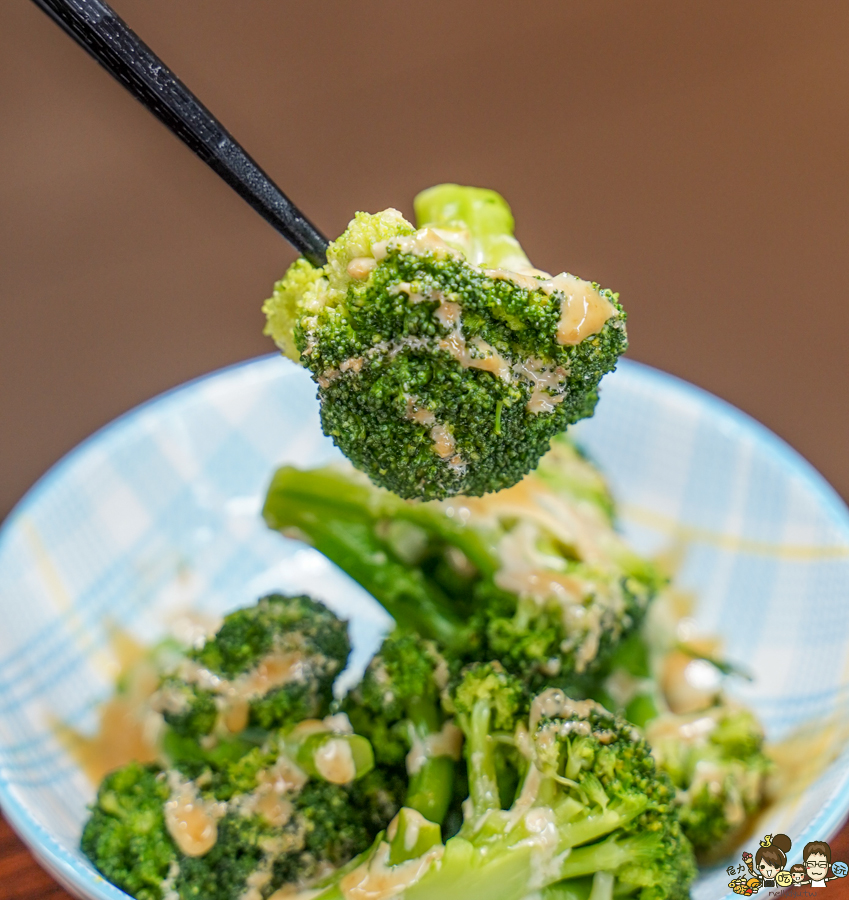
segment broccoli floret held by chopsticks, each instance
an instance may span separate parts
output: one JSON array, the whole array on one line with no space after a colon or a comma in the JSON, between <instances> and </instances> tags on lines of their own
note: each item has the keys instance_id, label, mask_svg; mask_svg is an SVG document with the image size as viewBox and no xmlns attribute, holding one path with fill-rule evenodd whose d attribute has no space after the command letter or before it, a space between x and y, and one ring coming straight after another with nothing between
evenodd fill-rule
<instances>
[{"instance_id":1,"label":"broccoli floret held by chopsticks","mask_svg":"<svg viewBox=\"0 0 849 900\"><path fill-rule=\"evenodd\" d=\"M358 213L345 232L329 246L327 266L315 269L303 259L294 263L265 305L268 333L285 354L307 368L318 385L323 429L354 464L378 484L405 498L441 498L459 494L478 496L510 486L535 467L555 434L594 411L599 381L626 349L625 315L616 294L567 273L553 277L533 267L513 235L513 219L507 203L494 191L445 183L420 193L415 200L418 230L393 208L374 215Z\"/></svg>"}]
</instances>

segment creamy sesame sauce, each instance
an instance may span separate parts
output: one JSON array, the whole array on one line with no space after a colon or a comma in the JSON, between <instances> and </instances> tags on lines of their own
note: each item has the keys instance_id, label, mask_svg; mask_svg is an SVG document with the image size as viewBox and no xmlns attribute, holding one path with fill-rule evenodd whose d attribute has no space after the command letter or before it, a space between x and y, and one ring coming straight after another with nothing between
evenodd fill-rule
<instances>
[{"instance_id":1,"label":"creamy sesame sauce","mask_svg":"<svg viewBox=\"0 0 849 900\"><path fill-rule=\"evenodd\" d=\"M606 321L617 312L615 307L589 282L568 274L563 273L540 283L541 289L549 294L562 291L564 297L561 303L561 313L557 334L558 342L564 345L577 345L587 338L600 332Z\"/></svg>"},{"instance_id":2,"label":"creamy sesame sauce","mask_svg":"<svg viewBox=\"0 0 849 900\"><path fill-rule=\"evenodd\" d=\"M562 273L552 277L539 270L532 270L534 274L513 272L503 269L488 269L483 272L492 278L509 280L528 291L541 290L548 294L561 293L563 297L557 335L558 342L563 345L577 345L587 338L600 332L607 320L616 314L616 308L591 282L585 281L567 273ZM534 273L545 277L538 279Z\"/></svg>"},{"instance_id":3,"label":"creamy sesame sauce","mask_svg":"<svg viewBox=\"0 0 849 900\"><path fill-rule=\"evenodd\" d=\"M428 426L432 425L436 422L436 418L433 412L423 407L419 407L417 399L408 396L406 399L407 406L406 411L406 418L424 426Z\"/></svg>"},{"instance_id":4,"label":"creamy sesame sauce","mask_svg":"<svg viewBox=\"0 0 849 900\"><path fill-rule=\"evenodd\" d=\"M165 823L168 830L181 852L188 856L199 857L209 852L217 841L217 823L226 811L226 804L201 799L193 783L181 779L177 773L171 771L169 778L172 793L164 808Z\"/></svg>"},{"instance_id":5,"label":"creamy sesame sauce","mask_svg":"<svg viewBox=\"0 0 849 900\"><path fill-rule=\"evenodd\" d=\"M218 724L227 732L236 733L244 729L248 722L250 702L276 688L290 683L303 681L307 674L307 663L301 651L282 652L275 651L262 658L255 668L232 679L217 675L193 660L186 659L181 662L176 671L178 677L216 695L219 712ZM159 692L164 694L164 704L170 702L167 692Z\"/></svg>"},{"instance_id":6,"label":"creamy sesame sauce","mask_svg":"<svg viewBox=\"0 0 849 900\"><path fill-rule=\"evenodd\" d=\"M454 437L445 425L437 424L431 428L430 435L433 442L434 451L440 458L445 459L453 456L456 448L456 443Z\"/></svg>"},{"instance_id":7,"label":"creamy sesame sauce","mask_svg":"<svg viewBox=\"0 0 849 900\"><path fill-rule=\"evenodd\" d=\"M463 743L463 733L452 721L448 720L443 725L440 732L428 735L424 740L418 735L414 728L410 725L409 733L411 744L411 748L406 757L406 768L409 775L416 775L429 759L445 756L456 761L460 759Z\"/></svg>"},{"instance_id":8,"label":"creamy sesame sauce","mask_svg":"<svg viewBox=\"0 0 849 900\"><path fill-rule=\"evenodd\" d=\"M336 784L343 785L352 782L356 776L356 767L351 748L348 742L342 739L331 739L322 745L314 755L314 762L317 772L327 781Z\"/></svg>"},{"instance_id":9,"label":"creamy sesame sauce","mask_svg":"<svg viewBox=\"0 0 849 900\"><path fill-rule=\"evenodd\" d=\"M563 717L576 717L580 719L587 719L593 711L597 711L602 708L594 701L590 700L577 701L570 698L561 690L556 688L549 688L536 696L532 702L529 723L532 732L542 718Z\"/></svg>"},{"instance_id":10,"label":"creamy sesame sauce","mask_svg":"<svg viewBox=\"0 0 849 900\"><path fill-rule=\"evenodd\" d=\"M530 399L527 403L527 409L535 414L552 412L556 405L565 399L564 389L568 371L565 367L547 365L543 361L531 358L525 362L513 364L512 371L518 376L532 383L533 387Z\"/></svg>"},{"instance_id":11,"label":"creamy sesame sauce","mask_svg":"<svg viewBox=\"0 0 849 900\"><path fill-rule=\"evenodd\" d=\"M377 260L371 257L354 257L348 264L346 269L348 276L354 280L365 280L377 266Z\"/></svg>"},{"instance_id":12,"label":"creamy sesame sauce","mask_svg":"<svg viewBox=\"0 0 849 900\"><path fill-rule=\"evenodd\" d=\"M339 886L345 900L387 900L400 894L420 879L435 862L440 859L444 850L443 845L434 846L421 856L394 866L389 865L390 844L382 842L370 861L359 866L342 879Z\"/></svg>"}]
</instances>

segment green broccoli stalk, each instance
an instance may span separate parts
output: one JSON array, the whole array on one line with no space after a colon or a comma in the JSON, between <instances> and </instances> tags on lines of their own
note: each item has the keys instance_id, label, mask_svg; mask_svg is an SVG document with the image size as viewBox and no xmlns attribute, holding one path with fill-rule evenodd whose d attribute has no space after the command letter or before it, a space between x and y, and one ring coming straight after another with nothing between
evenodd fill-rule
<instances>
[{"instance_id":1,"label":"green broccoli stalk","mask_svg":"<svg viewBox=\"0 0 849 900\"><path fill-rule=\"evenodd\" d=\"M646 900L686 898L696 870L691 848L675 815L674 790L667 777L656 768L648 746L632 726L591 701L575 702L552 688L533 699L527 719L518 717L523 703L523 685L490 663L467 669L453 695L467 742L467 761L471 791L461 832L441 844L432 830L415 848L421 851L414 859L394 852L401 827L400 816L363 856L325 884L315 900L341 900L353 890L367 891L374 885L390 885L399 900L441 900L450 896L467 900L519 900L540 891L545 897L606 899L623 894ZM510 743L521 763L519 791L505 809L493 785L494 747Z\"/></svg>"},{"instance_id":2,"label":"green broccoli stalk","mask_svg":"<svg viewBox=\"0 0 849 900\"><path fill-rule=\"evenodd\" d=\"M467 762L475 773L469 784L471 802L479 816L489 809L499 809L510 806L514 799L517 787L527 770L526 762L515 746L514 734L523 717L527 719L528 697L522 682L506 673L498 661L478 664L465 671L462 679L453 693L451 704L457 713L457 719L465 737L464 751Z\"/></svg>"},{"instance_id":3,"label":"green broccoli stalk","mask_svg":"<svg viewBox=\"0 0 849 900\"><path fill-rule=\"evenodd\" d=\"M554 278L533 268L513 235L513 219L506 201L493 191L442 184L418 195L415 202L419 231L392 208L373 216L359 212L341 237L329 245L327 265L317 270L301 259L292 266L265 305L268 333L286 355L308 368L319 387L322 427L347 457L374 481L405 498L442 498L461 493L476 496L510 486L535 467L555 434L594 411L599 381L626 348L625 316L616 294L565 273Z\"/></svg>"},{"instance_id":4,"label":"green broccoli stalk","mask_svg":"<svg viewBox=\"0 0 849 900\"><path fill-rule=\"evenodd\" d=\"M361 480L343 469L329 468L304 471L288 466L276 471L262 511L270 527L306 540L368 590L386 609L399 625L460 652L476 640L472 630L464 625L445 592L412 564L412 547L406 549L393 539L399 537L400 525L389 522L391 517L407 512L415 516L415 511L387 492L378 492L365 479ZM408 535L417 522L409 520ZM387 525L382 538L381 525L384 521Z\"/></svg>"},{"instance_id":5,"label":"green broccoli stalk","mask_svg":"<svg viewBox=\"0 0 849 900\"><path fill-rule=\"evenodd\" d=\"M269 526L309 542L367 589L402 627L438 642L444 651L460 662L498 658L509 671L522 675L533 687L556 681L567 685L601 667L622 641L638 627L662 580L652 566L631 551L614 528L609 497L599 475L566 439L558 437L537 470L513 488L482 498L411 503L375 486L348 465L306 470L283 466L274 476L262 511Z\"/></svg>"},{"instance_id":6,"label":"green broccoli stalk","mask_svg":"<svg viewBox=\"0 0 849 900\"><path fill-rule=\"evenodd\" d=\"M447 664L432 644L412 634L395 634L388 637L370 663L361 682L343 701L343 707L355 731L368 737L375 749L378 765L398 771L408 778L405 806L418 812L431 822L442 824L451 801L455 778L455 762L459 756L462 738L456 727L444 717L440 707L440 688L448 678Z\"/></svg>"},{"instance_id":7,"label":"green broccoli stalk","mask_svg":"<svg viewBox=\"0 0 849 900\"><path fill-rule=\"evenodd\" d=\"M154 701L174 735L166 740L166 748L191 750L200 736L214 734L224 743L250 726L261 729L290 727L304 719L325 716L331 704L333 680L346 664L350 649L346 625L324 606L305 596L287 597L275 594L262 598L255 606L227 615L219 631L200 648L189 651L172 672L164 676Z\"/></svg>"}]
</instances>

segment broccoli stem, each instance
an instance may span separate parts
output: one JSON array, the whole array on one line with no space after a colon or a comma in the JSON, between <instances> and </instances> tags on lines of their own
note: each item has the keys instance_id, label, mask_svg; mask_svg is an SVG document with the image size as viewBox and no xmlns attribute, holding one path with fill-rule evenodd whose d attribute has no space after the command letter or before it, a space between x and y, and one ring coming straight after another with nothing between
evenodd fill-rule
<instances>
[{"instance_id":1,"label":"broccoli stem","mask_svg":"<svg viewBox=\"0 0 849 900\"><path fill-rule=\"evenodd\" d=\"M321 470L305 472L286 466L276 472L268 492L263 511L264 518L270 527L283 531L292 529L305 536L315 548L357 581L383 605L399 626L436 640L449 648L465 651L471 643L472 629L464 625L452 611L450 602L437 587L426 580L421 572L388 558L385 547L374 533L375 520L367 511L367 501L363 496L367 489Z\"/></svg>"},{"instance_id":2,"label":"broccoli stem","mask_svg":"<svg viewBox=\"0 0 849 900\"><path fill-rule=\"evenodd\" d=\"M660 839L653 834L644 833L623 838L612 836L600 842L572 850L560 867L560 879L568 879L592 874L601 871L615 871L625 864L631 865L640 860L650 861L658 856L662 849Z\"/></svg>"},{"instance_id":3,"label":"broccoli stem","mask_svg":"<svg viewBox=\"0 0 849 900\"><path fill-rule=\"evenodd\" d=\"M609 834L625 825L643 811L646 805L645 799L641 798L611 806L599 814L586 814L574 821L559 825L558 834L565 846L574 847L589 843ZM600 865L590 871L615 867ZM580 874L588 874L584 872L569 873L569 877Z\"/></svg>"},{"instance_id":4,"label":"broccoli stem","mask_svg":"<svg viewBox=\"0 0 849 900\"><path fill-rule=\"evenodd\" d=\"M347 784L365 775L374 768L374 756L371 744L365 737L354 734L338 734L326 732L300 735L296 731L287 735L284 741L288 753L303 770L313 777L320 778L331 783Z\"/></svg>"},{"instance_id":5,"label":"broccoli stem","mask_svg":"<svg viewBox=\"0 0 849 900\"><path fill-rule=\"evenodd\" d=\"M433 847L441 844L441 830L439 825L431 821L424 821L419 813L404 806L399 812L389 830L395 832L389 843L390 847L388 859L389 865L396 865L421 856Z\"/></svg>"},{"instance_id":6,"label":"broccoli stem","mask_svg":"<svg viewBox=\"0 0 849 900\"><path fill-rule=\"evenodd\" d=\"M541 900L590 900L591 893L595 885L595 877L587 877L569 880L550 885L540 892ZM597 876L607 875L610 873L597 873ZM602 898L593 898L593 900L602 900Z\"/></svg>"},{"instance_id":7,"label":"broccoli stem","mask_svg":"<svg viewBox=\"0 0 849 900\"><path fill-rule=\"evenodd\" d=\"M465 750L469 765L469 776L470 798L473 804L476 817L483 815L487 810L501 808L495 754L495 745L490 733L492 713L490 703L485 700L480 700L474 704L468 721L463 729L466 739Z\"/></svg>"},{"instance_id":8,"label":"broccoli stem","mask_svg":"<svg viewBox=\"0 0 849 900\"><path fill-rule=\"evenodd\" d=\"M448 756L438 756L427 760L416 774L410 777L405 802L405 806L415 809L431 822L441 824L444 820L452 798L454 777L454 761Z\"/></svg>"},{"instance_id":9,"label":"broccoli stem","mask_svg":"<svg viewBox=\"0 0 849 900\"><path fill-rule=\"evenodd\" d=\"M416 810L431 822L442 824L451 801L454 782L454 760L447 756L430 756L426 755L415 772L410 775L405 803L406 807ZM415 732L415 743L427 741L428 737L439 733L441 726L439 711L435 703L424 698L417 698L406 705L410 724Z\"/></svg>"},{"instance_id":10,"label":"broccoli stem","mask_svg":"<svg viewBox=\"0 0 849 900\"><path fill-rule=\"evenodd\" d=\"M443 900L455 897L465 900L519 900L527 896L533 873L534 854L531 847L516 847L509 852L492 856L458 836L448 841L438 870L431 869L422 879L407 889L403 895L404 900Z\"/></svg>"},{"instance_id":11,"label":"broccoli stem","mask_svg":"<svg viewBox=\"0 0 849 900\"><path fill-rule=\"evenodd\" d=\"M438 867L430 868L421 879L394 896L408 900L444 900L455 897L465 900L521 900L528 894L528 885L532 872L533 853L529 847L521 848L511 853L499 855L494 858L482 853L470 843L456 836L448 841ZM340 879L313 898L313 900L345 900L345 895L340 887ZM366 853L369 862L375 856L373 850ZM391 868L387 874L385 884L391 879ZM367 862L361 859L361 865Z\"/></svg>"},{"instance_id":12,"label":"broccoli stem","mask_svg":"<svg viewBox=\"0 0 849 900\"><path fill-rule=\"evenodd\" d=\"M411 522L423 528L430 534L461 550L483 575L492 575L499 565L494 544L481 536L477 530L468 528L445 515L443 508L433 503L412 503L374 486L361 483L346 472L330 466L303 470L285 465L276 471L270 487L266 504L273 494L280 495L279 502L298 502L321 510L323 515L336 519L366 521L376 524L380 519L398 519ZM279 511L275 502L274 511Z\"/></svg>"},{"instance_id":13,"label":"broccoli stem","mask_svg":"<svg viewBox=\"0 0 849 900\"><path fill-rule=\"evenodd\" d=\"M615 883L615 877L609 872L604 872L600 871L595 874L590 895L588 900L612 900Z\"/></svg>"},{"instance_id":14,"label":"broccoli stem","mask_svg":"<svg viewBox=\"0 0 849 900\"><path fill-rule=\"evenodd\" d=\"M419 228L429 225L451 229L465 230L472 236L468 255L471 262L492 267L519 270L530 267L530 261L513 235L515 223L509 206L501 196L493 190L448 184L440 184L421 192L414 198L414 207Z\"/></svg>"}]
</instances>

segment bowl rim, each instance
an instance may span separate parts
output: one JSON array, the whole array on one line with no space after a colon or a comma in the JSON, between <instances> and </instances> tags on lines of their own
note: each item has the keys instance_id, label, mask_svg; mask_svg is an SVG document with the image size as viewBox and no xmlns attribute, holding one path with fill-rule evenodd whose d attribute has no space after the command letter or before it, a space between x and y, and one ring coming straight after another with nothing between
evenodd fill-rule
<instances>
[{"instance_id":1,"label":"bowl rim","mask_svg":"<svg viewBox=\"0 0 849 900\"><path fill-rule=\"evenodd\" d=\"M821 473L800 453L767 427L729 402L677 376L635 360L621 359L617 366L629 378L676 396L706 411L711 419L724 422L738 435L747 435L789 473L801 479L849 540L849 507ZM29 508L61 481L68 469L95 446L116 440L146 412L196 389L204 383L252 368L260 370L281 359L280 353L271 353L241 361L199 376L171 388L135 406L99 428L66 453L35 481L0 524L0 551ZM95 897L99 900L118 900L129 896L75 856L33 817L26 805L15 797L0 766L0 810L10 825L44 868L69 890L80 897ZM849 763L844 770L829 800L808 825L808 831L816 829L831 839L843 823L849 811ZM725 898L735 898L735 893L729 892ZM717 867L711 867L704 872L715 871Z\"/></svg>"}]
</instances>

